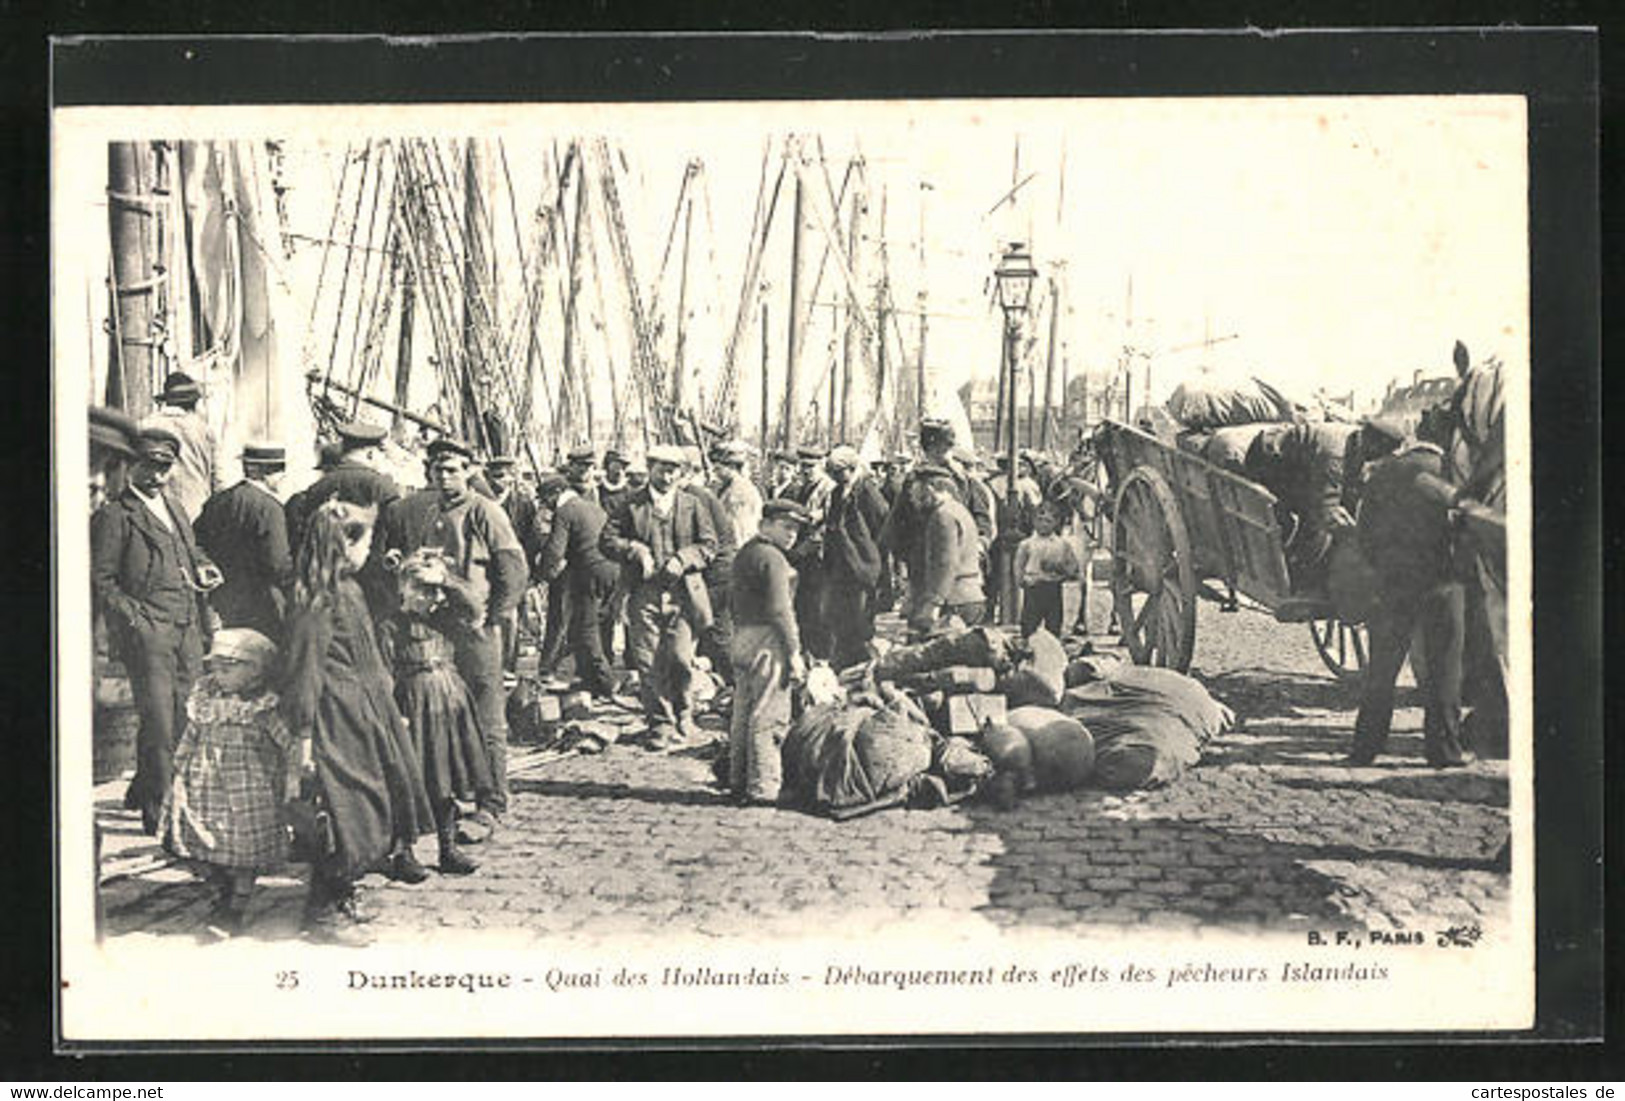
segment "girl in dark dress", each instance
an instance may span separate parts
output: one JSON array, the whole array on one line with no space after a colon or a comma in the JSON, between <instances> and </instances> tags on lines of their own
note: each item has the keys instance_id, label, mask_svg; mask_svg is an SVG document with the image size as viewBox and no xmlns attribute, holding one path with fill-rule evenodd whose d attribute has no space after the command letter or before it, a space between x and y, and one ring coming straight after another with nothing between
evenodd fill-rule
<instances>
[{"instance_id":1,"label":"girl in dark dress","mask_svg":"<svg viewBox=\"0 0 1625 1101\"><path fill-rule=\"evenodd\" d=\"M443 874L464 875L474 872L478 865L456 846L456 800L474 801L478 792L490 789L489 762L472 695L456 669L452 636L475 630L484 612L470 584L449 568L445 555L436 548L422 548L395 565L399 594L398 610L382 627L383 642L395 670L395 699L408 724L414 756L420 765L433 813L439 849L438 868Z\"/></svg>"},{"instance_id":2,"label":"girl in dark dress","mask_svg":"<svg viewBox=\"0 0 1625 1101\"><path fill-rule=\"evenodd\" d=\"M431 816L418 765L409 751L409 732L392 696L392 681L377 644L370 615L354 574L367 559L371 538L370 511L336 501L323 505L309 519L298 554L292 614L288 626L283 710L290 729L297 735L303 772L315 780L331 812L336 851L314 864L305 920L306 934L318 941L355 945L370 940L357 925L367 918L356 903L356 879L388 860L393 878L416 881L427 875L411 856L411 846Z\"/></svg>"}]
</instances>

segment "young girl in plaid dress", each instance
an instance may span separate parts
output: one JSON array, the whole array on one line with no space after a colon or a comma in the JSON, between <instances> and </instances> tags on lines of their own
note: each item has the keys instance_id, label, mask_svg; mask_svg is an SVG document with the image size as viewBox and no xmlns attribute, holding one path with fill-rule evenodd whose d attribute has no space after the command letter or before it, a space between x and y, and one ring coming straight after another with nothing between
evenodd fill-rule
<instances>
[{"instance_id":1,"label":"young girl in plaid dress","mask_svg":"<svg viewBox=\"0 0 1625 1101\"><path fill-rule=\"evenodd\" d=\"M207 674L196 683L186 703L186 727L174 754L174 779L160 811L159 832L168 851L195 864L218 891L205 935L216 940L242 932L256 876L279 866L287 859L287 839L278 813L286 792L293 738L278 711L279 697L266 686L277 648L266 636L249 628L217 631L207 661Z\"/></svg>"}]
</instances>

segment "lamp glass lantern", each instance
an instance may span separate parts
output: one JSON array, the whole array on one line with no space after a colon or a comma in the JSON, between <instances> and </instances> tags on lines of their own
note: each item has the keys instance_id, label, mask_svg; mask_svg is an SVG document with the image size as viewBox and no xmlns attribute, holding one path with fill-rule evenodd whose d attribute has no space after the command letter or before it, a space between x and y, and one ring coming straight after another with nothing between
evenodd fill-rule
<instances>
[{"instance_id":1,"label":"lamp glass lantern","mask_svg":"<svg viewBox=\"0 0 1625 1101\"><path fill-rule=\"evenodd\" d=\"M1013 320L1015 316L1028 310L1033 286L1038 274L1030 254L1022 242L1012 242L1005 250L995 270L999 303L1007 318Z\"/></svg>"}]
</instances>

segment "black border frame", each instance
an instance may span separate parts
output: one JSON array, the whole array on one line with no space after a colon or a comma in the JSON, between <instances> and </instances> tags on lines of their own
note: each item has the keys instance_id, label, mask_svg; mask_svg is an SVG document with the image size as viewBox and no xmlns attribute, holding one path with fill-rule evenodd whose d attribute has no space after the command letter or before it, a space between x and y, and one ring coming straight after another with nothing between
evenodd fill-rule
<instances>
[{"instance_id":1,"label":"black border frame","mask_svg":"<svg viewBox=\"0 0 1625 1101\"><path fill-rule=\"evenodd\" d=\"M52 44L50 87L59 106L90 102L432 102L517 99L614 100L871 97L1505 92L1529 95L1532 364L1562 367L1533 377L1536 600L1537 1029L1529 1034L1182 1036L1156 1051L1162 1074L1175 1074L1191 1049L1247 1042L1244 1076L1279 1075L1280 1044L1306 1044L1326 1056L1328 1044L1401 1045L1389 1066L1407 1077L1423 1071L1416 1043L1584 1039L1602 1026L1602 708L1602 659L1600 481L1597 459L1600 422L1599 39L1583 31L1420 30L1348 32L968 33L809 37L771 33L726 39L692 34L630 38L593 33L546 41L503 36L427 41L421 38L234 39L60 39ZM994 1068L991 1050L946 1059L951 1049L1037 1045L1052 1055L1086 1044L1091 1070L1112 1075L1118 1057L1093 1046L1150 1040L1151 1036L1105 1036L749 1039L693 1042L636 1041L634 1046L680 1076L691 1051L739 1050L742 1072L772 1077L832 1046L856 1049L817 1057L835 1074L873 1074L905 1047L926 1047L939 1074L954 1064ZM571 1050L570 1063L612 1045L452 1043L364 1044L366 1051ZM43 174L28 180L27 164L43 164L47 142L24 132L22 156L12 161L42 213ZM353 1044L345 1055L283 1063L334 1078L360 1071ZM32 283L49 311L40 267L24 271L14 251L4 259L17 287ZM258 1054L210 1060L213 1075L263 1064ZM1478 1047L1454 1072L1479 1077L1493 1051ZM37 704L20 714L26 729L55 728ZM1056 1061L1031 1049L1004 1077ZM46 563L30 554L23 561L49 595ZM391 1069L418 1076L428 1069L417 1058L391 1061ZM45 763L40 747L18 755L18 769ZM15 1029L28 1002L19 997L2 1018ZM137 1074L138 1057L119 1062L120 1076ZM293 1053L307 1048L278 1043L257 1050ZM215 1045L185 1045L187 1051L227 1053ZM31 984L8 986L4 1003L23 993ZM109 1050L86 1044L76 1054Z\"/></svg>"}]
</instances>

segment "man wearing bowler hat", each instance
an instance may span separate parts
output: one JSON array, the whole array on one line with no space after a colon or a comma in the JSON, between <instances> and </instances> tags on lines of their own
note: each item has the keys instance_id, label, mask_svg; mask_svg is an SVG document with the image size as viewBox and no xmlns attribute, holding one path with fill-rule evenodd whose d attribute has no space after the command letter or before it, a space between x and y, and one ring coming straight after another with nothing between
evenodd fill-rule
<instances>
[{"instance_id":1,"label":"man wearing bowler hat","mask_svg":"<svg viewBox=\"0 0 1625 1101\"><path fill-rule=\"evenodd\" d=\"M390 503L382 512L373 546L380 557L395 549L404 557L425 546L443 550L460 577L469 582L484 610L479 625L452 638L456 665L475 702L476 713L487 750L493 787L476 793L478 810L472 822L461 828L458 839L464 843L482 842L494 835L508 806L506 696L503 680L503 624L513 619L527 576L523 550L501 505L471 489L473 454L465 443L443 436L429 444L428 455L431 486Z\"/></svg>"},{"instance_id":2,"label":"man wearing bowler hat","mask_svg":"<svg viewBox=\"0 0 1625 1101\"><path fill-rule=\"evenodd\" d=\"M210 497L193 526L198 545L221 569L225 581L209 595L212 606L225 628L250 628L275 641L280 639L283 616L293 570L284 509L275 490L285 468L285 451L281 445L254 441L244 447L241 457L244 479L237 484Z\"/></svg>"},{"instance_id":3,"label":"man wearing bowler hat","mask_svg":"<svg viewBox=\"0 0 1625 1101\"><path fill-rule=\"evenodd\" d=\"M163 427L150 427L140 432L128 485L120 495L97 510L91 521L91 576L93 593L105 617L114 649L127 670L139 718L137 772L125 795L125 806L142 811L143 829L155 833L160 805L170 785L172 752L184 717L184 706L200 664L205 644L200 594L220 583L219 570L198 550L183 512L166 491L181 450L180 439Z\"/></svg>"},{"instance_id":4,"label":"man wearing bowler hat","mask_svg":"<svg viewBox=\"0 0 1625 1101\"><path fill-rule=\"evenodd\" d=\"M685 461L680 447L658 444L647 453L649 483L622 502L603 528L599 546L605 556L621 563L629 594L627 607L629 660L638 673L645 712L649 723L651 748L667 748L696 736L689 691L696 622L706 619L694 601L705 592L701 575L717 551L717 537L706 509L697 497L682 491L677 482ZM657 649L663 658L657 667Z\"/></svg>"},{"instance_id":5,"label":"man wearing bowler hat","mask_svg":"<svg viewBox=\"0 0 1625 1101\"><path fill-rule=\"evenodd\" d=\"M186 373L174 372L167 377L162 391L154 397L158 407L142 421L141 427L160 427L172 433L179 442L179 450L171 475L168 488L171 498L182 510L188 524L194 521L208 497L221 488L221 467L218 440L198 407L203 397L202 387Z\"/></svg>"}]
</instances>

